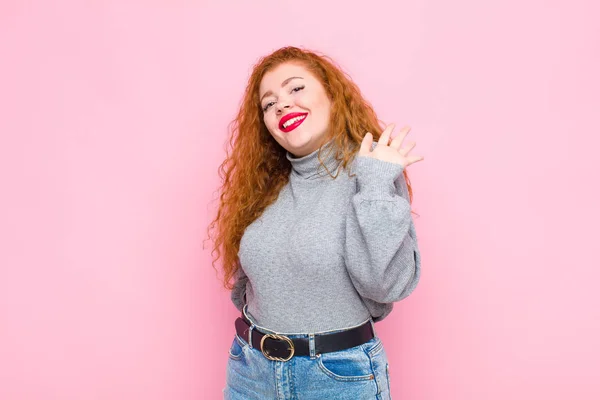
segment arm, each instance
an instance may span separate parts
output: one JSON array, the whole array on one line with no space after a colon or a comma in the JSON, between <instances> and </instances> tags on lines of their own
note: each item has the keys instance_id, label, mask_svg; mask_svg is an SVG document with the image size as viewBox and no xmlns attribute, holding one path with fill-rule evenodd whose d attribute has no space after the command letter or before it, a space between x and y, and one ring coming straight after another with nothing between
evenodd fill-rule
<instances>
[{"instance_id":1,"label":"arm","mask_svg":"<svg viewBox=\"0 0 600 400\"><path fill-rule=\"evenodd\" d=\"M241 312L246 300L245 296L246 294L246 283L248 282L248 278L240 265L236 274L236 280L233 288L231 292L231 299L237 309Z\"/></svg>"},{"instance_id":2,"label":"arm","mask_svg":"<svg viewBox=\"0 0 600 400\"><path fill-rule=\"evenodd\" d=\"M382 303L392 303L407 297L416 287L420 277L420 255L408 197L408 193L402 165L367 157L356 156L354 163L358 190L351 200L346 220L345 263L351 279L360 296Z\"/></svg>"}]
</instances>

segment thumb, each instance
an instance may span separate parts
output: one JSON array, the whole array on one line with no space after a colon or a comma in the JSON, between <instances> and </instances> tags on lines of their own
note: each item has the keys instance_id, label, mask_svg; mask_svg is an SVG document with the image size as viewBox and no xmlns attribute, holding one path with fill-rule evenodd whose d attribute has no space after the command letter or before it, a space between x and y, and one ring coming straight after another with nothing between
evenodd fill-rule
<instances>
[{"instance_id":1,"label":"thumb","mask_svg":"<svg viewBox=\"0 0 600 400\"><path fill-rule=\"evenodd\" d=\"M372 146L373 138L372 134L369 132L367 132L361 143L361 144L359 152L360 155L365 155L369 153Z\"/></svg>"}]
</instances>

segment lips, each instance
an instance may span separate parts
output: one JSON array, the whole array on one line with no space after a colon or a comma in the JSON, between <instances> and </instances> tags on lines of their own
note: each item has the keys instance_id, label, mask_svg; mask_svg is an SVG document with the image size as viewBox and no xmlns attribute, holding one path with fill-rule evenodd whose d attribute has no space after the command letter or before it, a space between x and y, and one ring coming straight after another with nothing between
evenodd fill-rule
<instances>
[{"instance_id":1,"label":"lips","mask_svg":"<svg viewBox=\"0 0 600 400\"><path fill-rule=\"evenodd\" d=\"M281 119L279 124L279 128L282 132L286 132L286 133L291 131L300 125L305 119L308 114L309 113L291 113L286 115ZM284 127L285 122L289 121L291 119L296 118L298 117L302 117L285 128Z\"/></svg>"}]
</instances>

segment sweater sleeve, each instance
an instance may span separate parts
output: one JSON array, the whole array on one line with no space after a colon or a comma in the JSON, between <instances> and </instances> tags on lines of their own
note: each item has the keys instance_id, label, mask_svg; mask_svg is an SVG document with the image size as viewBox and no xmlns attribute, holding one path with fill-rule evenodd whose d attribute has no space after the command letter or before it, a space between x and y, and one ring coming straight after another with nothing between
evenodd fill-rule
<instances>
[{"instance_id":1,"label":"sweater sleeve","mask_svg":"<svg viewBox=\"0 0 600 400\"><path fill-rule=\"evenodd\" d=\"M381 303L390 303L399 301L408 296L416 287L420 277L420 256L414 224L412 219L407 187L403 173L404 167L400 164L382 161L371 157L357 156L354 161L354 170L356 174L357 190L350 202L346 218L345 263L350 277L355 287L361 296Z\"/></svg>"},{"instance_id":2,"label":"sweater sleeve","mask_svg":"<svg viewBox=\"0 0 600 400\"><path fill-rule=\"evenodd\" d=\"M241 312L244 305L246 301L245 294L246 296L246 283L248 282L248 278L244 271L240 265L236 274L235 273L236 279L233 288L231 292L231 299L236 308Z\"/></svg>"}]
</instances>

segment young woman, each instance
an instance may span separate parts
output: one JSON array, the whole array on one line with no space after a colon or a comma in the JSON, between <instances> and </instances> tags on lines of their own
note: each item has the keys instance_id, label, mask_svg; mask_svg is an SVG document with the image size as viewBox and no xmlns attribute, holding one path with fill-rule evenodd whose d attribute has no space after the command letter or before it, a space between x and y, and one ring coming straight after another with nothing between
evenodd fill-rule
<instances>
[{"instance_id":1,"label":"young woman","mask_svg":"<svg viewBox=\"0 0 600 400\"><path fill-rule=\"evenodd\" d=\"M406 127L392 138L393 124L381 129L374 111L357 87L329 58L304 49L285 47L259 60L250 77L237 118L233 121L227 157L220 169L223 180L218 214L209 229L217 227L214 237L216 259L222 256L226 288L231 289L231 299L242 315L235 321L235 333L229 352L224 395L226 399L391 399L388 357L373 325L390 314L394 303L406 298L416 288L420 275L420 255L411 211L412 193L405 167L424 158L410 153L416 143L402 144L410 128Z\"/></svg>"}]
</instances>

